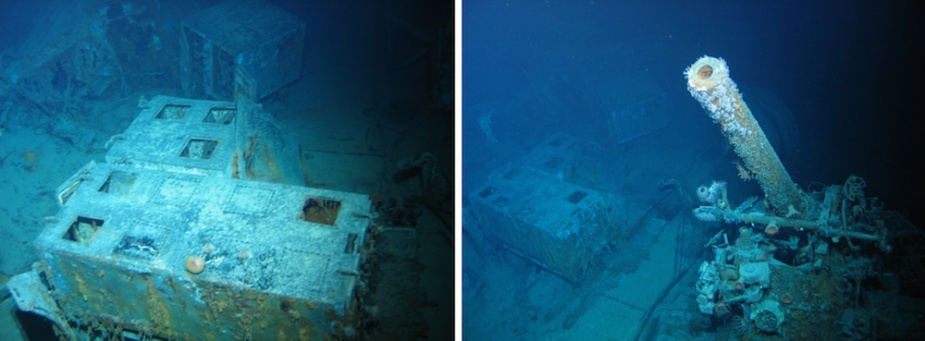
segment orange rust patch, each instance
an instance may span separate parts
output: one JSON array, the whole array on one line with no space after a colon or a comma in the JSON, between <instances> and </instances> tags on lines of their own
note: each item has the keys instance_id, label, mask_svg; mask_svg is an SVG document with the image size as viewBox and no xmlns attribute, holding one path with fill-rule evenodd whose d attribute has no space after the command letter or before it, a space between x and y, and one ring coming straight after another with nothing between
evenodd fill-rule
<instances>
[{"instance_id":1,"label":"orange rust patch","mask_svg":"<svg viewBox=\"0 0 925 341\"><path fill-rule=\"evenodd\" d=\"M236 151L233 155L231 166L232 171L231 176L234 179L239 179L240 175L239 173L238 156L238 152Z\"/></svg>"},{"instance_id":2,"label":"orange rust patch","mask_svg":"<svg viewBox=\"0 0 925 341\"><path fill-rule=\"evenodd\" d=\"M711 77L713 73L713 69L711 66L707 65L702 67L698 70L698 76L702 79L707 79Z\"/></svg>"},{"instance_id":3,"label":"orange rust patch","mask_svg":"<svg viewBox=\"0 0 925 341\"><path fill-rule=\"evenodd\" d=\"M37 165L38 153L34 151L28 151L22 154L23 160L26 165L25 169L31 172L37 170Z\"/></svg>"}]
</instances>

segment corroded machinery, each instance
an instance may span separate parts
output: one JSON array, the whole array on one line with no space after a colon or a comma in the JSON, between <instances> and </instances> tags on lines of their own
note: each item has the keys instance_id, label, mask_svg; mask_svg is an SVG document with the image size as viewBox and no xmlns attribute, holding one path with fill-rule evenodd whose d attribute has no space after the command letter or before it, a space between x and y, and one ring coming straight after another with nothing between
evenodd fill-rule
<instances>
[{"instance_id":1,"label":"corroded machinery","mask_svg":"<svg viewBox=\"0 0 925 341\"><path fill-rule=\"evenodd\" d=\"M832 185L807 194L808 212L780 217L769 212L757 197L748 198L734 208L719 208L721 199L714 202L707 200L693 212L699 219L709 222L722 222L739 227L731 231L722 228L704 245L713 251L714 259L702 262L696 283L697 305L701 313L714 316L726 322L734 333L745 334L783 335L808 339L842 333L848 336L863 338L871 336L874 313L857 307L862 300L862 282L871 278L884 279L882 259L893 251L891 236L921 234L901 214L884 209L881 201L864 195L864 180L852 175L843 185Z\"/></svg>"},{"instance_id":2,"label":"corroded machinery","mask_svg":"<svg viewBox=\"0 0 925 341\"><path fill-rule=\"evenodd\" d=\"M568 280L575 282L580 281L590 269L593 260L619 232L615 208L620 199L609 193L568 182L564 179L570 171L578 139L560 134L554 134L520 159L498 169L488 182L471 193L473 214L479 222L481 234L511 251Z\"/></svg>"},{"instance_id":3,"label":"corroded machinery","mask_svg":"<svg viewBox=\"0 0 925 341\"><path fill-rule=\"evenodd\" d=\"M127 129L106 141L105 162L90 161L54 191L61 210L45 219L46 227L36 239L37 260L30 271L15 276L6 284L20 309L49 318L61 339L171 339L175 340L351 338L356 335L360 297L367 285L362 265L371 248L369 196L365 195L306 187L308 176L294 135L255 102L299 77L304 23L260 0L231 0L186 19L182 28L184 86L191 96L218 98L222 101L160 96L138 99L139 113Z\"/></svg>"},{"instance_id":4,"label":"corroded machinery","mask_svg":"<svg viewBox=\"0 0 925 341\"><path fill-rule=\"evenodd\" d=\"M125 133L114 137L105 163L90 162L56 190L61 209L56 215L47 218L47 226L35 242L39 259L32 271L16 276L7 284L21 309L48 317L68 340L80 337L116 337L178 339L307 339L352 335L359 302L354 289L365 286L361 268L370 220L369 196L300 186L301 164L270 147L284 144L289 136L280 130L262 128L280 125L256 106L224 102L158 97L140 102L141 113ZM289 185L284 174L300 174Z\"/></svg>"},{"instance_id":5,"label":"corroded machinery","mask_svg":"<svg viewBox=\"0 0 925 341\"><path fill-rule=\"evenodd\" d=\"M900 213L887 211L879 200L865 195L866 184L862 178L852 175L841 185L821 186L805 193L792 181L730 78L726 63L718 58L702 57L686 71L688 88L722 130L744 163L739 175L757 180L765 194L765 198L751 197L734 206L730 201L724 182L717 181L696 190L702 204L693 210L693 215L704 222L723 222L739 228L719 230L706 244L714 253L713 259L702 262L696 282L697 306L701 313L717 317L741 336L782 336L786 338L812 339L839 334L860 339L873 337L873 307L861 307L862 281L873 277L884 278L878 269L883 267L882 258L892 252L897 235L921 235Z\"/></svg>"},{"instance_id":6,"label":"corroded machinery","mask_svg":"<svg viewBox=\"0 0 925 341\"><path fill-rule=\"evenodd\" d=\"M738 208L733 208L727 200L725 182L714 182L710 187L702 186L697 193L705 205L694 209L694 215L701 220L734 223L759 224L776 228L789 227L801 230L812 230L824 237L840 238L873 241L885 252L889 249L886 239L886 227L880 216L883 206L875 199L866 199L862 190L867 184L858 176L850 176L843 186L830 186L814 193L804 193L792 180L755 119L751 114L736 86L729 76L728 68L722 59L704 56L687 69L688 88L694 98L698 100L713 120L721 125L723 134L728 138L745 165L739 172L743 179L755 178L765 194L762 205L756 205L758 199L754 198L744 201Z\"/></svg>"},{"instance_id":7,"label":"corroded machinery","mask_svg":"<svg viewBox=\"0 0 925 341\"><path fill-rule=\"evenodd\" d=\"M204 175L302 185L307 183L307 172L299 160L299 147L295 136L249 100L240 100L236 102L208 101L162 96L157 96L149 100L143 98L139 100L140 113L124 133L113 136L107 143L106 162L114 164L126 164L144 168L168 170L180 170Z\"/></svg>"},{"instance_id":8,"label":"corroded machinery","mask_svg":"<svg viewBox=\"0 0 925 341\"><path fill-rule=\"evenodd\" d=\"M232 103L159 97L143 103L144 109L127 132L114 141L105 163L90 162L58 188L57 195L62 207L35 242L40 257L32 271L15 277L8 283L20 309L44 315L56 324L60 332L71 337L86 329L98 335L121 335L196 340L235 338L251 339L316 338L350 332L358 301L353 289L362 285L360 265L369 219L370 200L364 195L235 178L233 129L241 117ZM201 259L206 269L199 274L184 267L190 257ZM262 140L276 140L275 135L263 133Z\"/></svg>"}]
</instances>

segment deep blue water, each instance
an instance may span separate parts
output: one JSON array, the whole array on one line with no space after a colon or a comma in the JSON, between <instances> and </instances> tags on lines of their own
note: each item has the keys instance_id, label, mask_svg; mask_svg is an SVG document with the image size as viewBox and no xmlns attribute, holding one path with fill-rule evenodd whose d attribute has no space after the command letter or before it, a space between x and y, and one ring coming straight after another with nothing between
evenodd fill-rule
<instances>
[{"instance_id":1,"label":"deep blue water","mask_svg":"<svg viewBox=\"0 0 925 341\"><path fill-rule=\"evenodd\" d=\"M744 2L690 1L469 1L462 3L462 81L463 207L473 209L473 195L505 165L519 162L553 133L573 135L594 146L617 166L608 170L614 179L654 164L670 164L680 155L697 153L697 158L679 158L676 162L694 162L680 171L668 168L661 175L679 180L687 192L711 178L730 180L730 194L762 195L757 185L738 182L729 163L736 160L726 139L688 92L683 70L704 54L724 59L729 64L730 73L796 184L807 191L831 184L842 184L851 173L866 179L866 195L880 198L888 209L903 212L918 226L925 226L925 161L922 157L921 95L925 89L923 11L912 2L836 1L748 1ZM485 270L511 261L491 243L485 246L475 231L478 220L463 221L463 335L480 336L498 326L466 312L486 313L485 301L471 298L494 286L505 286ZM663 98L660 113L670 126L648 136L656 142L639 140L618 144L606 124L608 114L621 109L607 105L623 94L633 97L639 89L632 84L658 89ZM513 315L534 316L538 307L514 307L495 318L515 321L512 334L530 339L561 327L529 321L518 325ZM600 187L608 187L608 181L598 179ZM614 81L632 77L639 82ZM638 160L633 164L621 164L625 159ZM509 295L518 295L516 284Z\"/></svg>"},{"instance_id":2,"label":"deep blue water","mask_svg":"<svg viewBox=\"0 0 925 341\"><path fill-rule=\"evenodd\" d=\"M852 173L866 177L871 193L884 198L891 207L910 211L921 222L925 199L921 190L923 165L917 146L921 143L918 120L923 72L921 17L911 4L902 2L765 2L731 3L621 1L617 3L594 1L565 1L523 2L467 1L463 3L463 172L479 174L479 161L493 152L482 148L477 118L480 103L508 101L530 95L556 97L556 93L523 94L552 79L565 79L585 91L600 93L622 89L602 89L600 79L641 70L653 78L672 101L672 123L718 133L696 101L688 96L682 71L703 54L724 58L747 103L750 87L761 87L775 94L792 112L799 135L799 144L791 147L795 151L781 157L796 182L836 183ZM517 137L557 131L585 132L594 129L586 123L601 112L573 112L564 118L548 112L509 114L497 110L491 121L502 146L527 142ZM470 189L485 179L464 174L464 182Z\"/></svg>"},{"instance_id":3,"label":"deep blue water","mask_svg":"<svg viewBox=\"0 0 925 341\"><path fill-rule=\"evenodd\" d=\"M565 78L593 92L603 92L593 83L604 75L618 76L622 72L645 70L673 100L671 122L716 132L697 103L687 95L682 71L703 54L725 59L748 102L749 86L759 86L772 92L791 110L801 133L796 151L783 161L797 182L838 182L852 172L866 177L871 190L895 207L915 211L925 208L924 193L909 188L922 188L923 163L916 146L921 142L917 123L924 72L920 45L925 38L919 24L923 16L908 2L755 2L739 3L619 1L615 3L603 1L467 1L463 3L463 107L464 181L470 188L484 179L467 175L484 171L475 165L492 152L481 148L475 110L481 102L509 101L550 78ZM572 113L566 125L552 112L536 112L509 118L500 113L493 117L495 131L506 131L501 144L514 144L517 135L560 130L584 130L582 118L596 113Z\"/></svg>"}]
</instances>

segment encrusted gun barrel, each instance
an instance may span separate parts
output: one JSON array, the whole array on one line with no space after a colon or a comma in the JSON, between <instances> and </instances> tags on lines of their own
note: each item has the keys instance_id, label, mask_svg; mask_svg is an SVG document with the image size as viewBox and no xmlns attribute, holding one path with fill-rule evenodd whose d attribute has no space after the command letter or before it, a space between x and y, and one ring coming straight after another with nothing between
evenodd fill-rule
<instances>
[{"instance_id":1,"label":"encrusted gun barrel","mask_svg":"<svg viewBox=\"0 0 925 341\"><path fill-rule=\"evenodd\" d=\"M778 215L791 215L794 211L803 212L803 204L799 190L790 177L770 143L746 104L729 74L728 67L723 59L705 56L699 59L685 71L688 82L688 88L693 97L698 100L713 120L721 125L723 133L729 140L738 156L744 161L744 166L758 182L765 194L767 202Z\"/></svg>"}]
</instances>

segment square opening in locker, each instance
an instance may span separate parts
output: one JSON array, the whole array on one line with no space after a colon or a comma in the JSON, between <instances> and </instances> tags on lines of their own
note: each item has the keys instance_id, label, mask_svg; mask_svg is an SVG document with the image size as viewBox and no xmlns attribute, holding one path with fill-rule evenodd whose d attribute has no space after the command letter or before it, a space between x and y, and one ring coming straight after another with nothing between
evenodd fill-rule
<instances>
[{"instance_id":1,"label":"square opening in locker","mask_svg":"<svg viewBox=\"0 0 925 341\"><path fill-rule=\"evenodd\" d=\"M129 193L134 185L136 179L136 175L130 173L118 171L114 171L108 176L106 181L101 186L98 191L103 193L116 194L125 194Z\"/></svg>"},{"instance_id":2,"label":"square opening in locker","mask_svg":"<svg viewBox=\"0 0 925 341\"><path fill-rule=\"evenodd\" d=\"M217 140L199 139L193 138L187 143L180 155L181 157L197 159L209 159L213 154L218 144Z\"/></svg>"},{"instance_id":3,"label":"square opening in locker","mask_svg":"<svg viewBox=\"0 0 925 341\"><path fill-rule=\"evenodd\" d=\"M496 192L496 189L490 186L479 192L479 196L482 198L487 198L492 195Z\"/></svg>"},{"instance_id":4,"label":"square opening in locker","mask_svg":"<svg viewBox=\"0 0 925 341\"><path fill-rule=\"evenodd\" d=\"M492 205L498 208L505 208L509 206L510 206L511 200L507 197L503 195L499 196L491 202Z\"/></svg>"},{"instance_id":5,"label":"square opening in locker","mask_svg":"<svg viewBox=\"0 0 925 341\"><path fill-rule=\"evenodd\" d=\"M305 202L303 206L301 219L306 221L334 226L341 206L341 202L333 199L319 198L309 197Z\"/></svg>"},{"instance_id":6,"label":"square opening in locker","mask_svg":"<svg viewBox=\"0 0 925 341\"><path fill-rule=\"evenodd\" d=\"M227 125L231 123L235 117L236 113L236 109L230 108L211 108L205 116L203 120L204 123L215 123L220 124Z\"/></svg>"},{"instance_id":7,"label":"square opening in locker","mask_svg":"<svg viewBox=\"0 0 925 341\"><path fill-rule=\"evenodd\" d=\"M187 112L189 111L190 107L189 105L169 105L164 106L158 113L155 117L157 119L183 119Z\"/></svg>"},{"instance_id":8,"label":"square opening in locker","mask_svg":"<svg viewBox=\"0 0 925 341\"><path fill-rule=\"evenodd\" d=\"M546 167L551 169L555 169L556 168L563 163L564 159L559 157L554 157L550 159L543 165Z\"/></svg>"},{"instance_id":9,"label":"square opening in locker","mask_svg":"<svg viewBox=\"0 0 925 341\"><path fill-rule=\"evenodd\" d=\"M583 191L575 191L567 197L567 200L572 203L577 204L589 194Z\"/></svg>"},{"instance_id":10,"label":"square opening in locker","mask_svg":"<svg viewBox=\"0 0 925 341\"><path fill-rule=\"evenodd\" d=\"M549 145L556 147L561 146L565 141L566 140L562 137L556 137L554 140L550 141Z\"/></svg>"},{"instance_id":11,"label":"square opening in locker","mask_svg":"<svg viewBox=\"0 0 925 341\"><path fill-rule=\"evenodd\" d=\"M152 260L159 254L159 247L153 238L145 236L124 236L120 242L112 252L141 259Z\"/></svg>"},{"instance_id":12,"label":"square opening in locker","mask_svg":"<svg viewBox=\"0 0 925 341\"><path fill-rule=\"evenodd\" d=\"M96 219L82 216L77 216L64 235L63 239L80 243L87 244L101 227L103 225L104 221L100 219Z\"/></svg>"}]
</instances>

